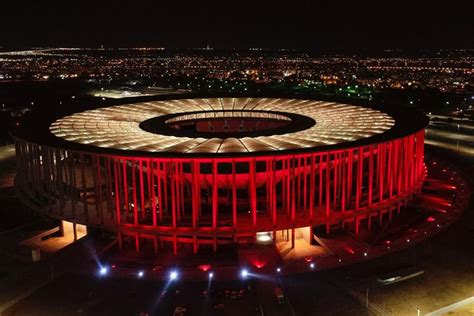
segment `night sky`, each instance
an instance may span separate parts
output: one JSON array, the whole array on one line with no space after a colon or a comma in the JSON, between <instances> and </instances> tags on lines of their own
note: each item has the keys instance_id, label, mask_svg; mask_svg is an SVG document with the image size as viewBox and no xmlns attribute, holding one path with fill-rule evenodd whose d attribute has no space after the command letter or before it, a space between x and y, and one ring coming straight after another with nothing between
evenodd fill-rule
<instances>
[{"instance_id":1,"label":"night sky","mask_svg":"<svg viewBox=\"0 0 474 316\"><path fill-rule=\"evenodd\" d=\"M213 3L200 1L91 1L63 1L58 5L56 1L31 1L14 0L0 2L0 46L8 47L31 46L104 46L135 47L139 46L200 47L208 45L219 48L250 47L328 49L432 48L474 48L474 32L473 1L402 0L398 1L340 1L336 0L312 1L222 1Z\"/></svg>"}]
</instances>

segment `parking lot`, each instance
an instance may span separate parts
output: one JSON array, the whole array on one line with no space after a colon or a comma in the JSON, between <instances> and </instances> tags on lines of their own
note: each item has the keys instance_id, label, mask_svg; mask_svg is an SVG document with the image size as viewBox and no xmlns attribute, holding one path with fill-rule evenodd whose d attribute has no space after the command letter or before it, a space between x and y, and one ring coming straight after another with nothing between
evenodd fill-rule
<instances>
[{"instance_id":1,"label":"parking lot","mask_svg":"<svg viewBox=\"0 0 474 316\"><path fill-rule=\"evenodd\" d=\"M185 315L259 315L259 307L254 281L194 282L181 282L177 280L164 283L138 278L134 279L128 278L101 277L93 276L87 277L83 275L68 273L52 282L6 312L6 315L69 315L76 314L99 315L172 315L178 306L186 309Z\"/></svg>"}]
</instances>

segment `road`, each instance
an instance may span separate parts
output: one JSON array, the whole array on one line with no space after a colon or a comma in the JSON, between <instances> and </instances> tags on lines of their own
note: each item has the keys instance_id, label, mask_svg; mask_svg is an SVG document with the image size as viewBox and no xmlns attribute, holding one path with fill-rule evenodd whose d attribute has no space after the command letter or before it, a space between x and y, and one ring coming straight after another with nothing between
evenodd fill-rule
<instances>
[{"instance_id":1,"label":"road","mask_svg":"<svg viewBox=\"0 0 474 316\"><path fill-rule=\"evenodd\" d=\"M255 281L257 286L259 301L262 306L264 315L287 316L289 315L294 316L295 314L293 309L290 302L285 294L286 299L286 303L278 303L275 293L275 289L278 287L282 287L279 278L274 276L267 276L264 278L260 278Z\"/></svg>"},{"instance_id":2,"label":"road","mask_svg":"<svg viewBox=\"0 0 474 316\"><path fill-rule=\"evenodd\" d=\"M439 316L449 314L456 310L457 310L465 306L470 304L474 304L474 296L469 298L459 301L448 306L444 307L432 312L425 314L425 316Z\"/></svg>"}]
</instances>

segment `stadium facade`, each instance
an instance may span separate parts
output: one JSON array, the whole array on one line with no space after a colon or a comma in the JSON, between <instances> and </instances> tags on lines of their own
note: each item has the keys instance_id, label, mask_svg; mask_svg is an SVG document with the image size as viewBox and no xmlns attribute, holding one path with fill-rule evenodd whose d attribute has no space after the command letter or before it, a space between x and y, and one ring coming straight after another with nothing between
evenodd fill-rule
<instances>
[{"instance_id":1,"label":"stadium facade","mask_svg":"<svg viewBox=\"0 0 474 316\"><path fill-rule=\"evenodd\" d=\"M428 122L424 115L406 110L382 110L367 106L313 100L270 98L220 97L167 99L109 106L70 114L34 128L25 127L15 133L18 172L15 186L24 203L47 216L116 233L121 248L125 239L132 240L137 252L147 246L159 252L161 247L169 247L177 254L186 243L198 254L200 247L210 247L217 251L220 245L255 241L259 233L266 233L274 239L281 235L294 245L295 230L306 227L311 235L318 231L328 234L342 227L350 228L357 236L361 226L370 228L373 222L390 221L420 190L426 175L424 163L424 128Z\"/></svg>"}]
</instances>

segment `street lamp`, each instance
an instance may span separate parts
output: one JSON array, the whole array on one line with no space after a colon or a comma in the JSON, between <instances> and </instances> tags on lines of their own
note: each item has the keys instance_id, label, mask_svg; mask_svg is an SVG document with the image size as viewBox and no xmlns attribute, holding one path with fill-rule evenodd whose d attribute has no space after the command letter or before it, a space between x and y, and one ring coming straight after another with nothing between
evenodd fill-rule
<instances>
[{"instance_id":1,"label":"street lamp","mask_svg":"<svg viewBox=\"0 0 474 316\"><path fill-rule=\"evenodd\" d=\"M176 271L171 271L169 275L170 282L171 281L173 281L177 279L178 277L178 272Z\"/></svg>"},{"instance_id":2,"label":"street lamp","mask_svg":"<svg viewBox=\"0 0 474 316\"><path fill-rule=\"evenodd\" d=\"M105 267L101 267L99 271L99 273L101 276L105 276L107 274L108 270L108 268L104 266Z\"/></svg>"}]
</instances>

